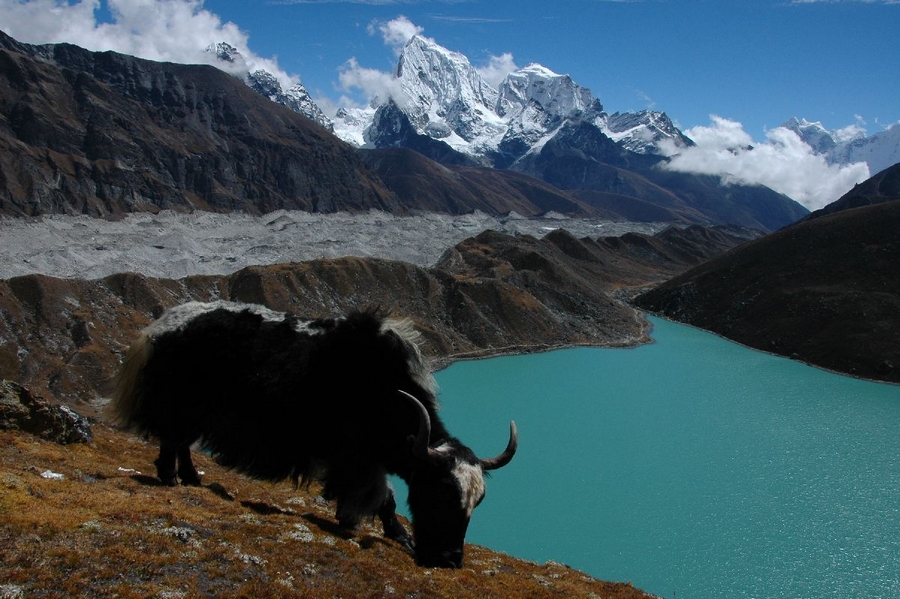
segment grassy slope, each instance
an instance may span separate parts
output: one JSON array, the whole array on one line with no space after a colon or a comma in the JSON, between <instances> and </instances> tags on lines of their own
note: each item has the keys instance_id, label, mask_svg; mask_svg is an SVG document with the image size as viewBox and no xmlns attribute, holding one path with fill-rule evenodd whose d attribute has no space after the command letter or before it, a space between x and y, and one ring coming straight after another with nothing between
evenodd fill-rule
<instances>
[{"instance_id":1,"label":"grassy slope","mask_svg":"<svg viewBox=\"0 0 900 599\"><path fill-rule=\"evenodd\" d=\"M641 598L649 597L629 584L601 582L555 562L538 565L469 544L464 569L456 571L420 569L400 546L383 538L377 526L367 525L351 537L336 528L332 506L317 496L317 488L295 490L291 484L262 483L224 470L204 456L198 456L198 467L206 472L203 487L160 487L151 476L126 469L153 473L154 447L142 440L99 425L91 444L60 446L21 432L0 431L0 594L20 592L26 597L390 597L448 597L467 598L566 597ZM62 480L42 477L47 470L64 475Z\"/></svg>"}]
</instances>

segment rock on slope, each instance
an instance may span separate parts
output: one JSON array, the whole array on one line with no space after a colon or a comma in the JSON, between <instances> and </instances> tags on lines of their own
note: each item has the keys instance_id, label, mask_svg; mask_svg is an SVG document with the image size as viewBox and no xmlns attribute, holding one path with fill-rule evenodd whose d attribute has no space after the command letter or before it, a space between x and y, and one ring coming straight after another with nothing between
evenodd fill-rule
<instances>
[{"instance_id":1,"label":"rock on slope","mask_svg":"<svg viewBox=\"0 0 900 599\"><path fill-rule=\"evenodd\" d=\"M636 299L637 306L715 332L752 347L794 357L828 369L872 379L900 382L900 278L897 273L900 262L900 198L871 205L836 211L794 225L729 252L675 278ZM855 205L851 191L846 205Z\"/></svg>"}]
</instances>

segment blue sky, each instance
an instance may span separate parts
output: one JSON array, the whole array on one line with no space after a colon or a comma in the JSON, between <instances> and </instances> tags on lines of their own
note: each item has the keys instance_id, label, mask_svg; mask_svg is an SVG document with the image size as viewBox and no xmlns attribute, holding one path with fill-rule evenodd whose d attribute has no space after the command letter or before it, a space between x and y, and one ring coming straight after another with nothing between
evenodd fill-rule
<instances>
[{"instance_id":1,"label":"blue sky","mask_svg":"<svg viewBox=\"0 0 900 599\"><path fill-rule=\"evenodd\" d=\"M364 67L390 72L396 61L395 52L371 26L403 16L444 47L466 54L477 67L488 64L491 58L510 54L518 67L536 61L590 88L609 112L652 108L665 111L684 129L709 123L711 113L739 122L755 140L793 115L819 121L831 130L860 122L871 134L900 120L900 2L880 0L792 0L716 1L712 0L626 1L580 0L550 3L545 0L417 1L213 0L0 0L0 28L27 42L69 41L104 45L104 37L77 29L117 21L121 29L162 38L176 28L165 24L152 28L145 21L170 19L191 22L191 36L211 39L236 26L252 53L275 60L284 73L299 78L315 97L335 101L349 92L339 87L338 72L351 57ZM22 5L32 5L34 15L69 7L68 28L30 26ZM168 16L158 7L169 4ZM129 22L140 15L144 23ZM110 35L106 45L115 45Z\"/></svg>"},{"instance_id":2,"label":"blue sky","mask_svg":"<svg viewBox=\"0 0 900 599\"><path fill-rule=\"evenodd\" d=\"M251 49L265 56L277 55L282 68L298 76L316 97L338 97L336 70L352 56L365 67L389 71L397 59L379 36L368 33L370 23L405 16L439 44L466 55L477 67L488 63L491 57L510 53L518 67L536 61L590 88L610 112L653 108L665 111L684 128L707 124L711 113L741 122L754 138L794 116L822 121L827 128L836 129L856 122L860 116L871 133L900 119L900 4L855 1L794 3L779 0L727 1L684 0L632 2L589 0L558 2L539 0L448 2L275 2L268 0L206 0L204 7L249 31Z\"/></svg>"},{"instance_id":3,"label":"blue sky","mask_svg":"<svg viewBox=\"0 0 900 599\"><path fill-rule=\"evenodd\" d=\"M740 180L767 184L812 207L834 199L869 174L862 169L838 170L792 146L793 140L773 137L773 130L792 116L822 122L827 129L861 128L871 135L900 121L900 0L575 0L553 3L539 0L0 0L0 29L28 43L71 42L93 50L113 50L152 59L185 62L210 61L204 47L222 40L237 46L252 65L278 73L284 82L300 80L327 112L342 104L365 102L366 90L342 85L341 75L387 75L397 63L397 45L385 39L384 31L402 25L468 57L477 68L493 64L508 68L538 62L590 89L609 112L648 109L664 110L687 134L716 140L708 145L720 158L734 140L768 150L737 157L742 164L724 166L726 173L753 172ZM824 182L828 189L804 191ZM772 179L775 165L784 181Z\"/></svg>"}]
</instances>

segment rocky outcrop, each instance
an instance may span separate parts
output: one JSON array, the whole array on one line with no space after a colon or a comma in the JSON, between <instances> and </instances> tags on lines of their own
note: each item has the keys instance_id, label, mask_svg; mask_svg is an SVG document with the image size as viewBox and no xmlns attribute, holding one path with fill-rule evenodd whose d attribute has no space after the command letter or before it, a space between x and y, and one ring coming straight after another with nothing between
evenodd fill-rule
<instances>
[{"instance_id":1,"label":"rocky outcrop","mask_svg":"<svg viewBox=\"0 0 900 599\"><path fill-rule=\"evenodd\" d=\"M93 435L88 420L65 405L53 405L39 396L35 396L23 386L10 381L0 380L0 429L11 430L20 430L59 444L82 443L91 442Z\"/></svg>"}]
</instances>

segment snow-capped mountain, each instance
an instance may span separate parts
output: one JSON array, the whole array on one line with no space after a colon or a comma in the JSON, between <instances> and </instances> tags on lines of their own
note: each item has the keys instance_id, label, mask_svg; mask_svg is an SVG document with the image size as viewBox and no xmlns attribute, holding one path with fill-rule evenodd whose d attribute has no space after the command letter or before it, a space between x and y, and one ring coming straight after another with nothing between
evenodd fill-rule
<instances>
[{"instance_id":1,"label":"snow-capped mountain","mask_svg":"<svg viewBox=\"0 0 900 599\"><path fill-rule=\"evenodd\" d=\"M829 160L834 163L845 164L856 162L866 162L872 175L880 172L895 164L900 163L900 125L896 124L889 129L864 137L854 139L840 143L829 154Z\"/></svg>"},{"instance_id":2,"label":"snow-capped mountain","mask_svg":"<svg viewBox=\"0 0 900 599\"><path fill-rule=\"evenodd\" d=\"M852 131L842 130L831 131L826 129L821 123L793 117L782 125L798 134L801 140L811 147L816 154L824 156L829 163L841 165L862 162L866 162L872 175L900 162L900 125L896 124L890 128L868 136L861 130Z\"/></svg>"},{"instance_id":3,"label":"snow-capped mountain","mask_svg":"<svg viewBox=\"0 0 900 599\"><path fill-rule=\"evenodd\" d=\"M627 149L640 154L658 154L659 143L665 140L671 141L678 147L691 147L695 143L682 133L674 124L665 112L649 110L644 110L637 112L614 113L606 117L605 124L602 128L606 135Z\"/></svg>"},{"instance_id":4,"label":"snow-capped mountain","mask_svg":"<svg viewBox=\"0 0 900 599\"><path fill-rule=\"evenodd\" d=\"M568 75L562 75L538 64L532 64L509 74L496 89L486 81L464 55L451 51L424 37L414 35L402 50L394 75L396 84L390 98L377 98L368 108L342 111L337 114L334 132L344 140L361 146L376 147L404 144L412 134L443 142L455 151L489 165L507 167L529 154L537 152L569 121L587 122L615 140L623 148L640 153L657 153L657 143L668 138L681 147L692 143L675 127L664 113L652 111L607 115L599 101L590 90L579 85ZM406 118L414 134L401 121ZM402 134L406 136L403 141L395 136Z\"/></svg>"},{"instance_id":5,"label":"snow-capped mountain","mask_svg":"<svg viewBox=\"0 0 900 599\"><path fill-rule=\"evenodd\" d=\"M321 110L301 83L294 84L285 91L276 77L271 73L263 69L258 69L251 72L242 72L245 83L252 89L271 100L305 116L318 123L330 131L334 131L334 123ZM239 51L228 43L221 42L208 47L207 51L215 54L219 60L232 66L244 66L244 60Z\"/></svg>"}]
</instances>

